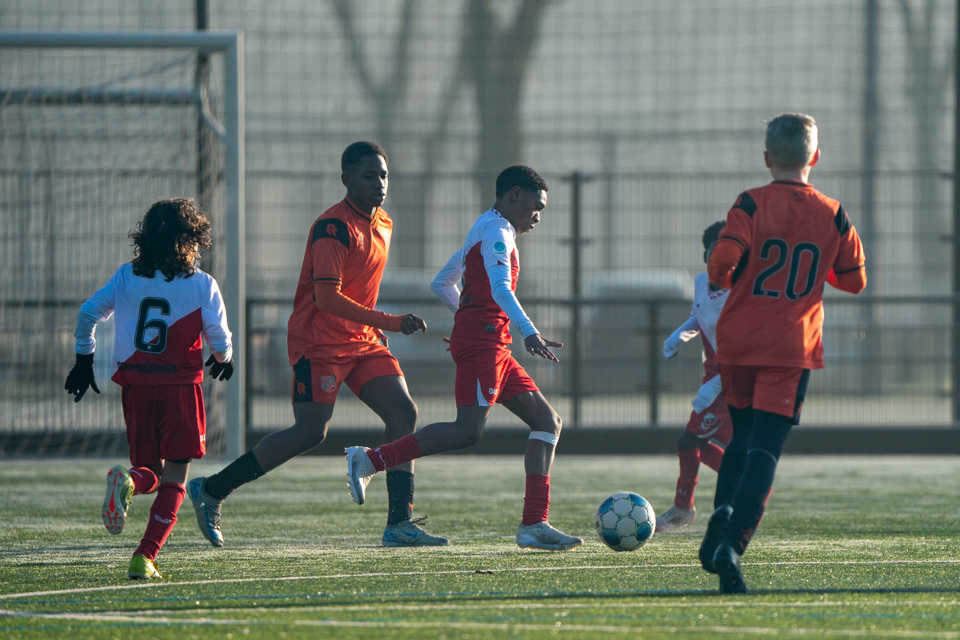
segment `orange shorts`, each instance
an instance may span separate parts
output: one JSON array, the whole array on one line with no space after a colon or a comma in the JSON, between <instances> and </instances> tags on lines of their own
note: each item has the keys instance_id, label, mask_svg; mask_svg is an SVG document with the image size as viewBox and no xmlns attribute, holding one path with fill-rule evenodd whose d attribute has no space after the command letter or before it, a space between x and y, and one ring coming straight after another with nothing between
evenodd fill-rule
<instances>
[{"instance_id":1,"label":"orange shorts","mask_svg":"<svg viewBox=\"0 0 960 640\"><path fill-rule=\"evenodd\" d=\"M508 346L495 341L452 338L450 344L451 355L456 363L455 397L457 407L478 406L491 406L499 402L506 402L523 392L539 392L535 383L513 356Z\"/></svg>"},{"instance_id":2,"label":"orange shorts","mask_svg":"<svg viewBox=\"0 0 960 640\"><path fill-rule=\"evenodd\" d=\"M133 466L155 466L166 460L201 459L205 453L205 414L202 391L199 384L122 387L122 406L130 451L130 459Z\"/></svg>"},{"instance_id":3,"label":"orange shorts","mask_svg":"<svg viewBox=\"0 0 960 640\"><path fill-rule=\"evenodd\" d=\"M764 411L793 418L794 423L798 425L811 370L791 367L729 365L721 363L719 367L724 394L729 405L739 409L750 407Z\"/></svg>"},{"instance_id":4,"label":"orange shorts","mask_svg":"<svg viewBox=\"0 0 960 640\"><path fill-rule=\"evenodd\" d=\"M377 345L358 353L334 355L319 358L302 358L293 366L292 403L310 402L325 404L334 404L341 383L346 383L349 389L358 397L363 386L372 379L385 376L403 376L399 363L386 347Z\"/></svg>"}]
</instances>

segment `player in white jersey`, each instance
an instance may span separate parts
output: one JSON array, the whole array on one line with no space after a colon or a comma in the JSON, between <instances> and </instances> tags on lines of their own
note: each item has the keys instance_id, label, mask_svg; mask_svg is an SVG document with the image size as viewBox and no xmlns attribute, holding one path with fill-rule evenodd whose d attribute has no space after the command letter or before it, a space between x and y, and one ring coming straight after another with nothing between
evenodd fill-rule
<instances>
[{"instance_id":1,"label":"player in white jersey","mask_svg":"<svg viewBox=\"0 0 960 640\"><path fill-rule=\"evenodd\" d=\"M372 450L354 446L346 450L351 494L356 502L362 505L365 488L373 474L420 457L468 447L480 441L490 409L498 402L523 420L531 429L525 456L526 485L522 518L515 538L519 547L567 551L580 545L583 539L558 531L547 522L549 502L549 478L562 421L509 349L511 320L519 327L527 352L558 363L550 348L563 345L542 338L514 295L520 266L515 237L534 229L547 202L547 186L542 177L529 167L517 165L506 168L496 179L496 203L475 222L463 244L430 286L456 315L450 339L450 351L457 366L455 389L457 416L456 422L431 424L409 435ZM457 289L457 283L463 281L462 291Z\"/></svg>"},{"instance_id":2,"label":"player in white jersey","mask_svg":"<svg viewBox=\"0 0 960 640\"><path fill-rule=\"evenodd\" d=\"M184 498L190 460L205 455L205 417L202 392L203 366L211 365L210 375L225 381L233 375L231 334L228 328L224 306L216 280L196 267L200 250L211 246L209 219L195 207L193 200L174 199L155 202L129 237L134 241L134 259L120 267L110 281L80 307L76 332L76 363L66 380L65 389L79 402L89 387L99 394L93 371L96 324L115 315L113 350L111 361L112 379L122 387L122 403L132 466L129 471L119 464L108 471L102 518L109 533L121 533L132 495L156 492L146 531L132 558L128 578L162 578L154 561L176 522L178 510ZM203 363L201 334L205 337L213 354Z\"/></svg>"},{"instance_id":3,"label":"player in white jersey","mask_svg":"<svg viewBox=\"0 0 960 640\"><path fill-rule=\"evenodd\" d=\"M701 388L692 403L693 410L685 430L678 442L678 455L680 462L680 473L677 484L674 505L657 519L656 532L668 532L691 524L696 518L694 494L701 462L718 472L725 447L732 437L732 423L723 393L716 356L716 325L730 291L711 284L706 273L699 273L695 279L695 292L690 318L666 339L663 350L666 358L675 357L680 342L688 342L700 334L703 346L704 375ZM721 221L710 226L703 232L704 260L707 261L725 223Z\"/></svg>"}]
</instances>

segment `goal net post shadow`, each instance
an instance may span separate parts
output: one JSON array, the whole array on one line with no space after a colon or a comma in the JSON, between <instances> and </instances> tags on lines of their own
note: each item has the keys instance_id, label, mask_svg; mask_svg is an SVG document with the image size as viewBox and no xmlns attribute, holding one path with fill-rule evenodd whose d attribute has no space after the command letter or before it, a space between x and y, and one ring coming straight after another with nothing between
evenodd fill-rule
<instances>
[{"instance_id":1,"label":"goal net post shadow","mask_svg":"<svg viewBox=\"0 0 960 640\"><path fill-rule=\"evenodd\" d=\"M242 32L35 32L0 30L0 62L5 71L0 83L0 183L6 203L0 204L0 253L6 254L0 275L0 379L0 443L16 434L61 442L69 431L87 434L123 428L118 392L103 373L109 371L110 327L106 322L98 331L97 377L103 396L90 393L76 406L62 388L73 359L73 336L78 308L130 255L130 243L124 237L154 201L168 197L195 196L214 222L214 247L204 255L203 268L219 279L233 337L236 372L229 382L204 385L212 395L211 453L234 459L245 451L246 318L244 44ZM215 58L217 91L209 91L209 68ZM41 445L31 452L57 453Z\"/></svg>"}]
</instances>

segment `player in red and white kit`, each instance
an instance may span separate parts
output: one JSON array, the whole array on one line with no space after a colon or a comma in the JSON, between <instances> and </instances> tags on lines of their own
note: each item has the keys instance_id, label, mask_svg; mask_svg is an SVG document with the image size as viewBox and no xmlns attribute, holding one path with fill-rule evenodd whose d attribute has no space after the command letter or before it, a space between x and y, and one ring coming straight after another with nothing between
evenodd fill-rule
<instances>
[{"instance_id":1,"label":"player in red and white kit","mask_svg":"<svg viewBox=\"0 0 960 640\"><path fill-rule=\"evenodd\" d=\"M823 290L825 284L856 295L866 287L865 259L860 238L841 204L814 189L808 182L810 171L820 158L816 123L810 116L787 112L768 122L764 158L774 182L742 193L728 213L726 225L708 262L710 282L732 290L717 326L717 355L723 387L733 422L733 436L726 449L718 476L714 509L698 554L703 569L718 574L721 593L745 593L747 589L739 561L763 516L783 446L793 426L798 425L811 369L823 368Z\"/></svg>"},{"instance_id":2,"label":"player in red and white kit","mask_svg":"<svg viewBox=\"0 0 960 640\"><path fill-rule=\"evenodd\" d=\"M438 275L430 287L456 315L449 348L456 364L456 403L458 412L456 422L431 424L410 435L372 450L350 446L346 451L351 494L357 503L362 505L366 486L374 473L420 457L468 447L480 441L490 409L499 402L526 423L531 429L525 456L526 486L522 520L515 539L521 548L565 550L579 546L583 539L563 533L548 524L549 476L562 421L523 368L511 355L510 322L516 323L529 353L558 363L550 348L563 345L543 339L516 299L515 291L519 272L519 258L515 238L534 229L547 202L547 186L541 176L528 167L516 165L506 169L496 178L496 204L476 220L464 243ZM455 285L462 281L462 291Z\"/></svg>"},{"instance_id":3,"label":"player in red and white kit","mask_svg":"<svg viewBox=\"0 0 960 640\"><path fill-rule=\"evenodd\" d=\"M202 391L203 366L201 334L213 352L207 362L212 376L227 381L233 374L231 333L228 328L224 305L216 280L196 267L200 250L211 246L209 219L195 207L193 200L175 199L154 203L130 237L135 244L134 259L120 267L111 280L80 307L76 332L76 362L64 387L79 403L89 386L98 393L93 371L96 324L116 315L111 366L113 381L122 386L122 403L132 466L129 471L119 464L108 471L102 518L109 533L121 534L132 495L156 493L146 531L132 559L127 575L132 579L162 578L154 561L177 520L177 512L185 496L185 486L190 460L204 457L206 425Z\"/></svg>"},{"instance_id":4,"label":"player in red and white kit","mask_svg":"<svg viewBox=\"0 0 960 640\"><path fill-rule=\"evenodd\" d=\"M685 430L678 442L678 455L680 463L680 472L673 506L657 518L656 531L662 533L684 527L694 522L697 513L694 502L694 491L698 481L699 468L701 461L715 471L719 470L724 450L716 442L726 447L732 435L732 424L723 393L716 356L716 325L728 296L728 290L710 283L706 272L695 277L695 291L690 318L667 338L663 348L664 356L669 359L675 356L680 343L690 341L699 334L702 338L704 375L697 397L692 401L693 409ZM704 261L708 261L725 222L721 221L708 227L703 233Z\"/></svg>"}]
</instances>

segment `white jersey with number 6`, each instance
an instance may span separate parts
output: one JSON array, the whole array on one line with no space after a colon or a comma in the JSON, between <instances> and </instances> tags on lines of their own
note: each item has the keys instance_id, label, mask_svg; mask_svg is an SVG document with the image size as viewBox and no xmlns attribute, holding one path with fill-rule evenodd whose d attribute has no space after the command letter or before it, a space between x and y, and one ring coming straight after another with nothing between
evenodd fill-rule
<instances>
[{"instance_id":1,"label":"white jersey with number 6","mask_svg":"<svg viewBox=\"0 0 960 640\"><path fill-rule=\"evenodd\" d=\"M97 321L105 321L115 314L113 350L111 361L112 379L121 386L147 386L201 383L203 379L203 364L201 334L205 337L217 360L221 362L232 360L232 336L228 328L224 304L216 281L208 274L198 269L192 276L175 278L168 282L159 270L152 279L134 275L131 263L125 263L109 281L80 307L76 335L76 353L91 354L96 350L95 330Z\"/></svg>"}]
</instances>

